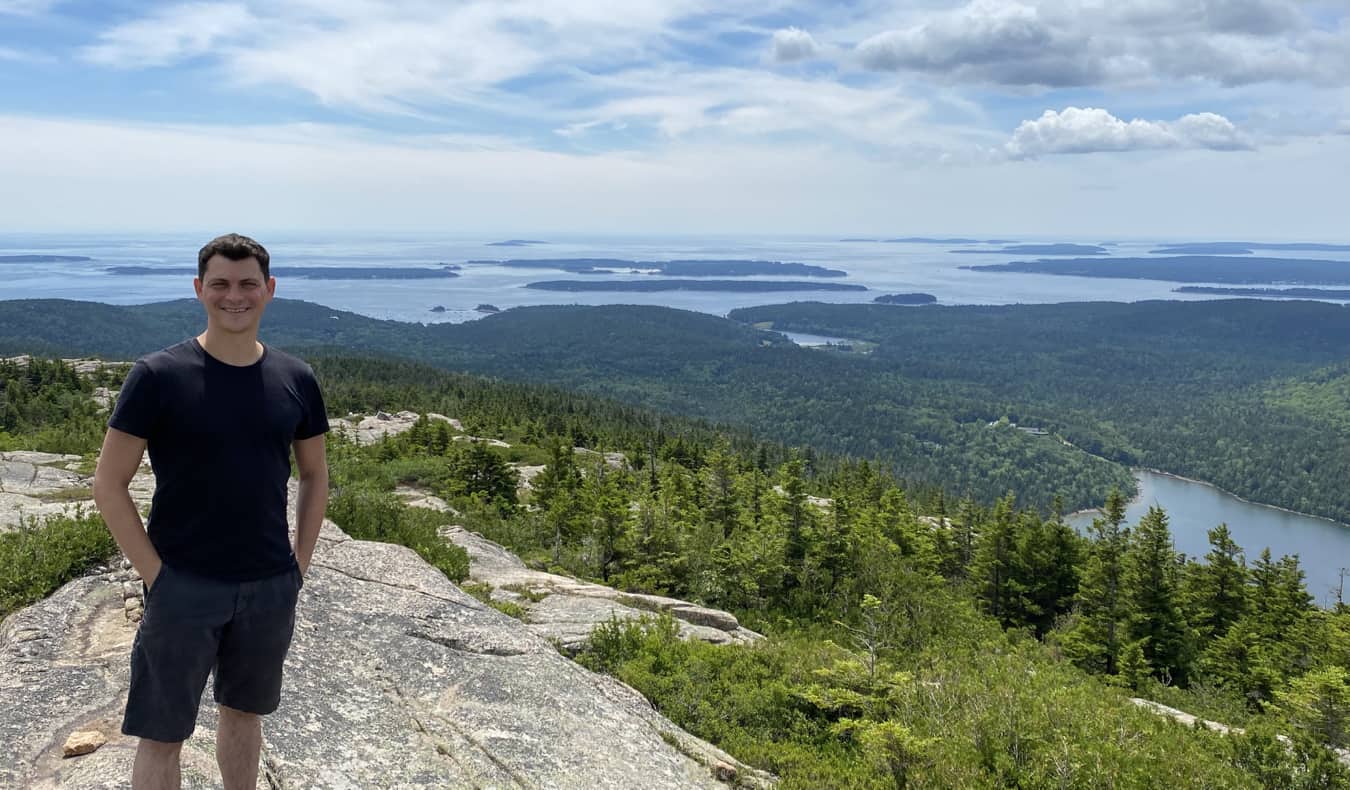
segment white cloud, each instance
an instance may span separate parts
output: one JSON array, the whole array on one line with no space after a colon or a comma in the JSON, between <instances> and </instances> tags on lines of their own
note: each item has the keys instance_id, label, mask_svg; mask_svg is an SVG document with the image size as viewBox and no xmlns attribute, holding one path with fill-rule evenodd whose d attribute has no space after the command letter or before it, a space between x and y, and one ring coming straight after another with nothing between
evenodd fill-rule
<instances>
[{"instance_id":1,"label":"white cloud","mask_svg":"<svg viewBox=\"0 0 1350 790\"><path fill-rule=\"evenodd\" d=\"M1004 149L1008 156L1015 159L1025 159L1050 154L1116 152L1151 149L1204 149L1225 151L1250 149L1253 143L1227 119L1214 113L1188 114L1173 122L1135 119L1125 122L1103 109L1068 107L1062 113L1047 109L1039 119L1021 122Z\"/></svg>"},{"instance_id":2,"label":"white cloud","mask_svg":"<svg viewBox=\"0 0 1350 790\"><path fill-rule=\"evenodd\" d=\"M1272 81L1301 82L1334 86L1350 81L1350 32L1340 15L1332 14L1339 28L1328 30L1325 13L1320 19L1308 5L1286 0L1121 0L1104 6L1082 0L1043 0L1035 4L1016 0L974 0L959 8L922 14L903 26L871 36L858 44L856 54L864 67L878 71L906 71L930 74L949 80L1021 87L1066 87L1131 83L1160 79L1203 79L1230 86Z\"/></svg>"},{"instance_id":3,"label":"white cloud","mask_svg":"<svg viewBox=\"0 0 1350 790\"><path fill-rule=\"evenodd\" d=\"M117 26L100 35L98 44L85 48L83 58L94 63L126 68L141 68L168 65L180 60L206 54L222 42L237 34L257 27L258 21L245 6L235 3L212 3L196 2L165 8L149 17Z\"/></svg>"},{"instance_id":4,"label":"white cloud","mask_svg":"<svg viewBox=\"0 0 1350 790\"><path fill-rule=\"evenodd\" d=\"M791 27L775 31L772 39L774 60L781 63L794 62L813 58L818 54L820 47L809 32L795 27Z\"/></svg>"}]
</instances>

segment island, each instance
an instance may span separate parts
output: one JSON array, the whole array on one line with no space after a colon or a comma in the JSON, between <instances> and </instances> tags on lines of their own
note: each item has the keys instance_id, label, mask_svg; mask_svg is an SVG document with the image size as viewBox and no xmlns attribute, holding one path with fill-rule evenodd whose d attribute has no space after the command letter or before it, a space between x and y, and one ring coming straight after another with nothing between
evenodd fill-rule
<instances>
[{"instance_id":1,"label":"island","mask_svg":"<svg viewBox=\"0 0 1350 790\"><path fill-rule=\"evenodd\" d=\"M447 267L438 269L411 267L274 267L269 270L272 276L286 278L337 280L372 279L426 279L455 278L461 276ZM196 269L186 268L163 268L143 266L113 266L104 270L109 274L124 276L164 275L181 276L196 276Z\"/></svg>"},{"instance_id":2,"label":"island","mask_svg":"<svg viewBox=\"0 0 1350 790\"><path fill-rule=\"evenodd\" d=\"M951 238L911 237L894 238L882 239L883 243L940 244L944 245L967 244L1010 244L1012 240L995 239L982 240L978 239L957 237Z\"/></svg>"},{"instance_id":3,"label":"island","mask_svg":"<svg viewBox=\"0 0 1350 790\"><path fill-rule=\"evenodd\" d=\"M576 274L610 274L618 271L639 272L668 276L693 277L734 277L764 275L823 277L846 277L848 272L805 263L752 260L700 260L640 261L604 258L567 258L554 259L471 260L467 263L477 265L497 265L509 268L554 269Z\"/></svg>"},{"instance_id":4,"label":"island","mask_svg":"<svg viewBox=\"0 0 1350 790\"><path fill-rule=\"evenodd\" d=\"M931 294L918 292L912 293L889 294L878 296L872 300L878 304L901 305L917 305L932 304L937 302L937 297Z\"/></svg>"},{"instance_id":5,"label":"island","mask_svg":"<svg viewBox=\"0 0 1350 790\"><path fill-rule=\"evenodd\" d=\"M489 303L480 303L475 309L476 312L485 313L496 313L501 312L501 308Z\"/></svg>"},{"instance_id":6,"label":"island","mask_svg":"<svg viewBox=\"0 0 1350 790\"><path fill-rule=\"evenodd\" d=\"M91 261L93 258L82 256L50 255L44 254L23 254L21 255L6 255L0 256L0 263L48 263L81 262Z\"/></svg>"},{"instance_id":7,"label":"island","mask_svg":"<svg viewBox=\"0 0 1350 790\"><path fill-rule=\"evenodd\" d=\"M485 246L498 247L520 247L549 244L549 242L540 240L522 239L510 239L508 240L487 243Z\"/></svg>"},{"instance_id":8,"label":"island","mask_svg":"<svg viewBox=\"0 0 1350 790\"><path fill-rule=\"evenodd\" d=\"M447 308L442 305L436 305L430 309L430 312L435 313L442 313L446 312Z\"/></svg>"},{"instance_id":9,"label":"island","mask_svg":"<svg viewBox=\"0 0 1350 790\"><path fill-rule=\"evenodd\" d=\"M1110 253L1104 248L1097 245L1088 245L1065 243L1054 243L1052 244L1032 244L1005 246L997 249L965 249L949 250L954 254L1015 254L1038 255L1105 255Z\"/></svg>"},{"instance_id":10,"label":"island","mask_svg":"<svg viewBox=\"0 0 1350 790\"><path fill-rule=\"evenodd\" d=\"M1151 250L1149 254L1168 255L1189 255L1196 254L1219 255L1251 255L1256 250L1264 250L1290 252L1350 252L1350 245L1311 243L1282 243L1228 242L1207 242L1174 244Z\"/></svg>"},{"instance_id":11,"label":"island","mask_svg":"<svg viewBox=\"0 0 1350 790\"><path fill-rule=\"evenodd\" d=\"M1029 273L1069 276L1154 280L1191 283L1322 285L1350 285L1350 261L1253 257L1188 255L1151 258L1082 258L1027 261L961 267L977 271Z\"/></svg>"},{"instance_id":12,"label":"island","mask_svg":"<svg viewBox=\"0 0 1350 790\"><path fill-rule=\"evenodd\" d=\"M1307 299L1320 300L1350 300L1350 290L1340 289L1296 288L1248 288L1226 287L1184 286L1172 290L1175 293L1203 294L1271 298Z\"/></svg>"},{"instance_id":13,"label":"island","mask_svg":"<svg viewBox=\"0 0 1350 790\"><path fill-rule=\"evenodd\" d=\"M531 282L524 287L539 290L574 292L627 292L698 291L741 292L746 293L792 291L868 291L865 286L853 284L792 281L762 281L740 280L645 279L641 280L563 280Z\"/></svg>"}]
</instances>

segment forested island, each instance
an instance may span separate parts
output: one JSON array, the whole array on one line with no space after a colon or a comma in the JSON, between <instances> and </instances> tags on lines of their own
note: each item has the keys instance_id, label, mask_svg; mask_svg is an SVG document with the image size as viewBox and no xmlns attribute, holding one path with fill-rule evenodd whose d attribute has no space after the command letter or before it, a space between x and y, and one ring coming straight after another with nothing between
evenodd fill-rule
<instances>
[{"instance_id":1,"label":"forested island","mask_svg":"<svg viewBox=\"0 0 1350 790\"><path fill-rule=\"evenodd\" d=\"M1340 289L1296 288L1246 288L1228 287L1182 286L1172 292L1179 293L1222 295L1245 297L1307 299L1350 300L1350 290Z\"/></svg>"},{"instance_id":2,"label":"forested island","mask_svg":"<svg viewBox=\"0 0 1350 790\"><path fill-rule=\"evenodd\" d=\"M847 277L845 271L805 263L752 260L692 260L644 261L598 258L569 258L565 259L516 259L500 261L486 260L470 260L468 264L483 265L497 265L509 268L554 269L579 274L613 273L617 271L640 271L659 275L691 277L773 275L823 277Z\"/></svg>"},{"instance_id":3,"label":"forested island","mask_svg":"<svg viewBox=\"0 0 1350 790\"><path fill-rule=\"evenodd\" d=\"M958 249L948 251L954 254L1018 254L1041 255L1107 255L1108 251L1101 246L1064 243L1054 243L1052 244L1030 244L1007 246L995 249Z\"/></svg>"},{"instance_id":4,"label":"forested island","mask_svg":"<svg viewBox=\"0 0 1350 790\"><path fill-rule=\"evenodd\" d=\"M1046 259L996 264L967 266L962 268L979 271L1027 273L1089 277L1161 280L1165 281L1248 284L1350 285L1350 261L1193 255L1153 258L1105 258Z\"/></svg>"},{"instance_id":5,"label":"forested island","mask_svg":"<svg viewBox=\"0 0 1350 790\"><path fill-rule=\"evenodd\" d=\"M1173 255L1177 254L1184 255L1202 254L1223 255L1244 255L1253 254L1255 250L1265 250L1295 252L1350 252L1350 245L1315 243L1272 243L1250 242L1202 242L1174 244L1151 250L1150 254Z\"/></svg>"},{"instance_id":6,"label":"forested island","mask_svg":"<svg viewBox=\"0 0 1350 790\"><path fill-rule=\"evenodd\" d=\"M915 293L888 294L875 297L872 302L879 304L900 305L918 305L933 304L937 302L937 297L931 294L915 292Z\"/></svg>"},{"instance_id":7,"label":"forested island","mask_svg":"<svg viewBox=\"0 0 1350 790\"><path fill-rule=\"evenodd\" d=\"M528 283L525 287L530 289L569 292L650 292L673 291L706 291L751 293L793 291L868 291L864 285L824 282L745 280L716 280L662 279L655 280L571 280L541 281Z\"/></svg>"},{"instance_id":8,"label":"forested island","mask_svg":"<svg viewBox=\"0 0 1350 790\"><path fill-rule=\"evenodd\" d=\"M522 247L548 244L549 242L540 240L518 239L511 239L509 240L490 242L484 246L499 247Z\"/></svg>"},{"instance_id":9,"label":"forested island","mask_svg":"<svg viewBox=\"0 0 1350 790\"><path fill-rule=\"evenodd\" d=\"M434 279L453 278L461 276L447 266L441 268L405 267L321 267L272 267L269 272L273 277L336 280L377 279ZM197 273L193 268L163 268L140 266L113 266L106 269L108 273L121 276L164 275L195 277Z\"/></svg>"},{"instance_id":10,"label":"forested island","mask_svg":"<svg viewBox=\"0 0 1350 790\"><path fill-rule=\"evenodd\" d=\"M1057 515L1016 506L1017 490L987 505L943 499L940 489L910 487L870 463L760 440L748 433L540 386L480 378L395 360L308 352L332 415L402 410L456 416L465 430L424 416L408 432L362 447L335 433L329 438L330 519L354 539L403 544L468 592L508 616L524 616L504 591L469 581L469 556L437 533L446 515L405 505L399 491L433 493L453 508L455 522L517 553L526 564L635 593L671 596L726 610L767 637L751 647L682 641L670 616L598 626L575 660L640 690L663 715L741 760L778 775L781 789L916 787L1175 787L1331 789L1350 787L1350 755L1332 750L1350 744L1350 606L1321 610L1311 604L1296 557L1244 556L1218 524L1203 562L1176 557L1165 512L1155 509L1135 525L1124 522L1122 498L1113 495L1086 537L1075 534ZM91 468L107 416L94 405L95 387L118 389L125 365L82 376L59 361L38 359L22 365L0 361L0 448L78 453ZM117 549L97 515L79 515L0 534L0 618L108 562ZM1160 703L1238 728L1223 733L1171 722ZM519 485L522 465L543 467L526 488ZM0 346L17 342L8 324L0 324Z\"/></svg>"},{"instance_id":11,"label":"forested island","mask_svg":"<svg viewBox=\"0 0 1350 790\"><path fill-rule=\"evenodd\" d=\"M73 256L38 254L26 254L22 255L0 255L0 264L5 263L52 263L93 261L93 258L82 256Z\"/></svg>"}]
</instances>

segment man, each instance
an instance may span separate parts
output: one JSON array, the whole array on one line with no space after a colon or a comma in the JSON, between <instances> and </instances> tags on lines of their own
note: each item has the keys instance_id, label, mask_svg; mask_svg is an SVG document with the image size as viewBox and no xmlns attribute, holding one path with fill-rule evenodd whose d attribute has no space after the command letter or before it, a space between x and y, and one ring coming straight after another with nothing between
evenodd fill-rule
<instances>
[{"instance_id":1,"label":"man","mask_svg":"<svg viewBox=\"0 0 1350 790\"><path fill-rule=\"evenodd\" d=\"M214 697L218 705L217 759L225 788L255 788L261 744L261 717L278 707L283 663L292 635L296 600L316 542L328 497L324 437L329 425L314 372L302 361L257 342L259 322L276 289L267 251L253 239L231 233L209 242L199 253L195 291L207 314L204 333L138 360L129 373L111 417L95 475L94 498L111 533L144 582L147 604L132 648L130 689L122 732L140 738L133 771L133 788L178 788L181 744L191 735L208 674L214 674ZM127 488L147 447L157 484L146 528ZM295 545L289 543L286 511L291 449L300 475Z\"/></svg>"}]
</instances>

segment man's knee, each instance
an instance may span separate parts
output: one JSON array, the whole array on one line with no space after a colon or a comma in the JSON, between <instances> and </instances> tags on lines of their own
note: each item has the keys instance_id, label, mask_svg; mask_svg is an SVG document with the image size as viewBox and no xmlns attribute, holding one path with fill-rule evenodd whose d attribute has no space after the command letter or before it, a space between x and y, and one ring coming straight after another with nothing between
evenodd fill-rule
<instances>
[{"instance_id":1,"label":"man's knee","mask_svg":"<svg viewBox=\"0 0 1350 790\"><path fill-rule=\"evenodd\" d=\"M238 723L247 723L252 720L257 720L261 717L257 714L243 711L222 704L218 704L218 714L220 718L224 719L228 718Z\"/></svg>"},{"instance_id":2,"label":"man's knee","mask_svg":"<svg viewBox=\"0 0 1350 790\"><path fill-rule=\"evenodd\" d=\"M159 741L147 738L139 738L138 751L145 756L155 759L169 759L176 758L179 754L183 745L182 741L171 742Z\"/></svg>"}]
</instances>

